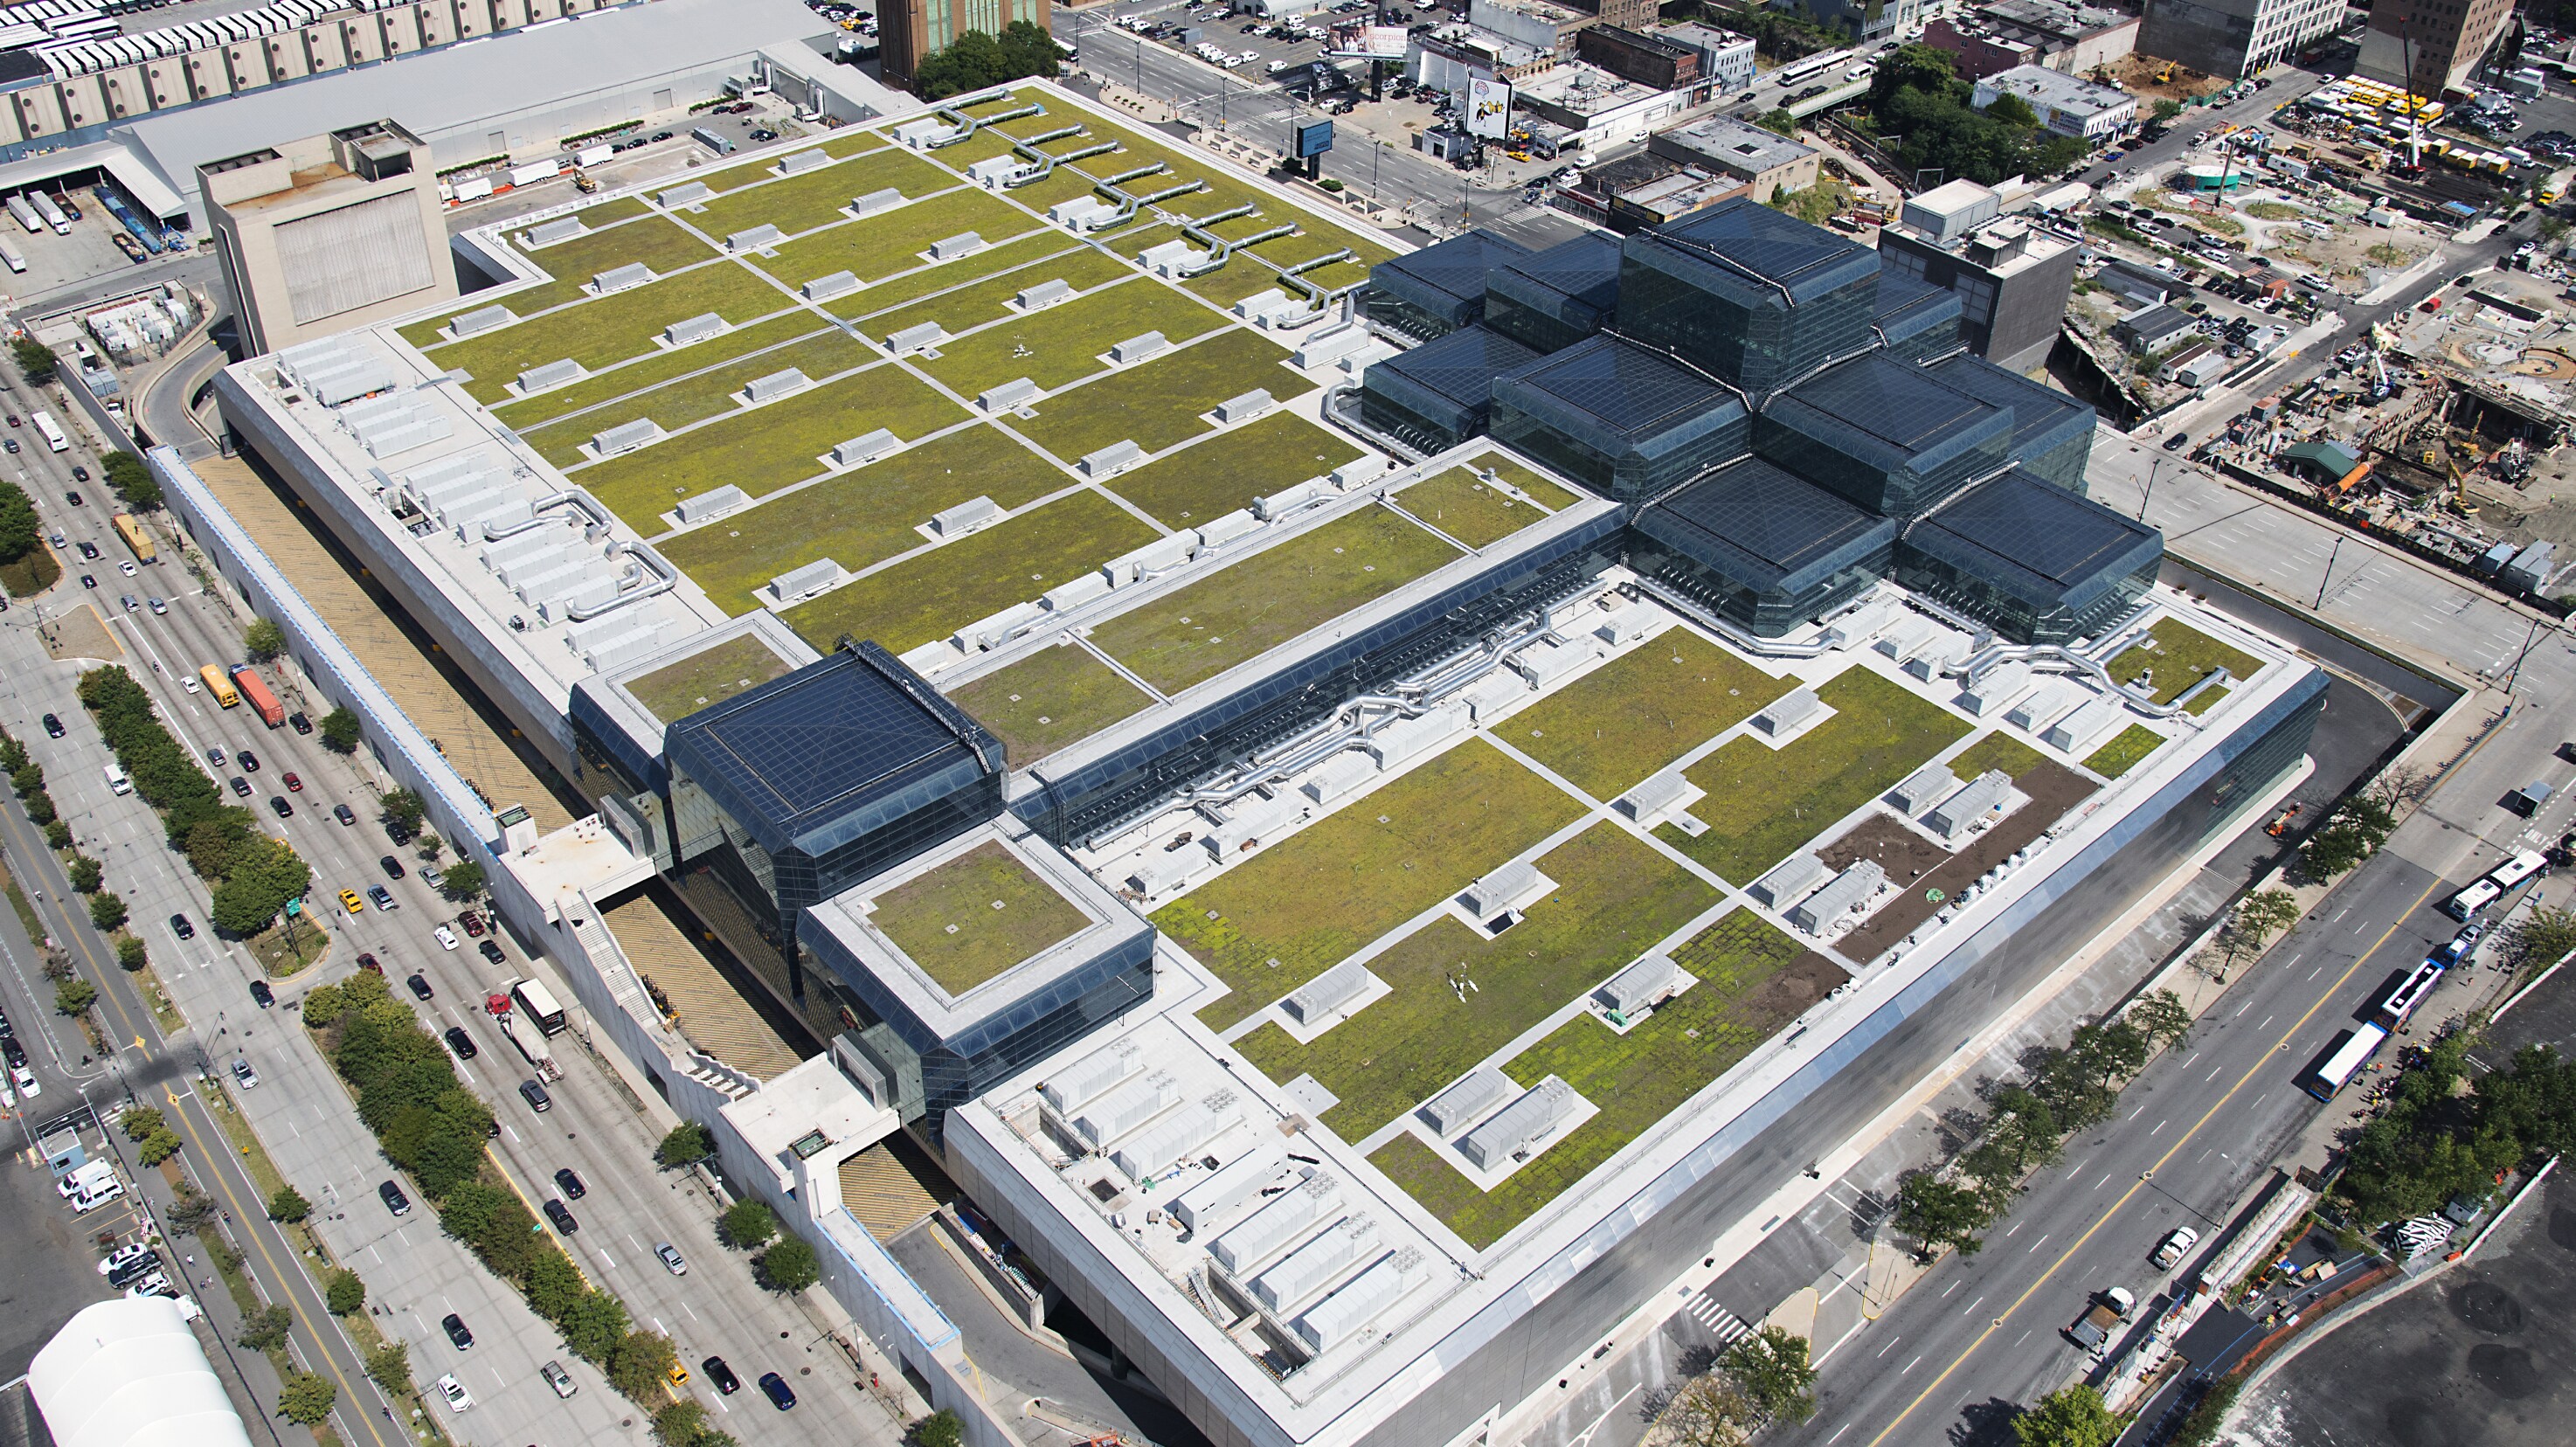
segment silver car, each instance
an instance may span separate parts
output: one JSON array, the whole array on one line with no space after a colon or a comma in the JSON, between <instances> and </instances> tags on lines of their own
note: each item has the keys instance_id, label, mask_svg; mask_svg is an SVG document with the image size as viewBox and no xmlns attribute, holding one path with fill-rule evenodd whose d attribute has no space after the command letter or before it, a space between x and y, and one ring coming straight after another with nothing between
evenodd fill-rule
<instances>
[{"instance_id":1,"label":"silver car","mask_svg":"<svg viewBox=\"0 0 2576 1447\"><path fill-rule=\"evenodd\" d=\"M669 1272L675 1276L687 1275L687 1265L681 1254L669 1242L656 1243L655 1253Z\"/></svg>"}]
</instances>

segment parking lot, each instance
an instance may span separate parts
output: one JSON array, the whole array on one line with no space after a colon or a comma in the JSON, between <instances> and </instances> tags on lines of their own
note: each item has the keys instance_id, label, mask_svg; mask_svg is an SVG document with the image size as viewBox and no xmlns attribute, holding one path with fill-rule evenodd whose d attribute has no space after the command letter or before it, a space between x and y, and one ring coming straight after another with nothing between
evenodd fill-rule
<instances>
[{"instance_id":1,"label":"parking lot","mask_svg":"<svg viewBox=\"0 0 2576 1447\"><path fill-rule=\"evenodd\" d=\"M14 218L0 214L0 236L28 264L24 273L0 273L0 288L19 298L42 295L71 284L135 269L140 264L120 247L115 239L127 231L93 195L87 184L68 179L37 188L63 208L69 223L69 235L58 235L49 228L30 233Z\"/></svg>"},{"instance_id":2,"label":"parking lot","mask_svg":"<svg viewBox=\"0 0 2576 1447\"><path fill-rule=\"evenodd\" d=\"M1222 7L1164 2L1124 4L1112 12L1084 18L1077 44L1099 45L1106 52L1091 59L1091 69L1115 76L1114 55L1138 43L1162 46L1198 59L1210 69L1207 96L1212 100L1225 90L1224 76L1251 87L1278 87L1313 98L1318 88L1313 63L1325 58L1329 30L1337 25L1377 25L1409 28L1456 18L1431 5L1389 4L1373 14L1368 0L1346 0L1325 10L1274 23L1229 12ZM1326 96L1366 84L1367 61L1346 58L1333 63L1321 89Z\"/></svg>"}]
</instances>

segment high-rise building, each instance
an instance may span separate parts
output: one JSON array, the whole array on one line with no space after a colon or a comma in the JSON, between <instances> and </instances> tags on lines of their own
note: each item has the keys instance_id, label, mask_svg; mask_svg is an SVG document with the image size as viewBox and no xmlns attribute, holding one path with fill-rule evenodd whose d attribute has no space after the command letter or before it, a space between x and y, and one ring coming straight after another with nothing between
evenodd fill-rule
<instances>
[{"instance_id":1,"label":"high-rise building","mask_svg":"<svg viewBox=\"0 0 2576 1447\"><path fill-rule=\"evenodd\" d=\"M242 345L252 353L276 350L431 305L459 294L427 143L388 119L205 163L196 169L225 284L233 295Z\"/></svg>"},{"instance_id":2,"label":"high-rise building","mask_svg":"<svg viewBox=\"0 0 2576 1447\"><path fill-rule=\"evenodd\" d=\"M922 59L944 49L965 33L978 31L997 36L1012 22L1028 21L1045 28L1050 20L1045 0L880 0L877 12L880 27L881 75L888 84L909 85Z\"/></svg>"},{"instance_id":3,"label":"high-rise building","mask_svg":"<svg viewBox=\"0 0 2576 1447\"><path fill-rule=\"evenodd\" d=\"M2038 230L2022 219L2002 217L1996 192L1960 179L1906 201L1899 224L1880 230L1878 252L1888 273L1902 273L1956 293L1961 301L1960 338L1972 352L2018 373L2043 364L2057 335L2077 266L2077 247Z\"/></svg>"},{"instance_id":4,"label":"high-rise building","mask_svg":"<svg viewBox=\"0 0 2576 1447\"><path fill-rule=\"evenodd\" d=\"M2384 0L2372 10L2355 69L2357 74L2394 85L2409 85L2414 94L2431 98L2472 88L2469 79L2500 39L2514 11L2512 0Z\"/></svg>"},{"instance_id":5,"label":"high-rise building","mask_svg":"<svg viewBox=\"0 0 2576 1447\"><path fill-rule=\"evenodd\" d=\"M2343 0L2148 0L2135 48L2140 52L2219 76L2238 77L2253 74L2335 31L2342 24ZM2479 4L2498 4L2502 0L2474 0Z\"/></svg>"}]
</instances>

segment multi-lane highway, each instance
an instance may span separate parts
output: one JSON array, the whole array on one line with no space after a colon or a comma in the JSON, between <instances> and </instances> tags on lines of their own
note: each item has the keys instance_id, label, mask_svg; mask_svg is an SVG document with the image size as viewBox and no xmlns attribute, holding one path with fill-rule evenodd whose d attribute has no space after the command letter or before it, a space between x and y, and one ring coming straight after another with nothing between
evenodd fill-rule
<instances>
[{"instance_id":1,"label":"multi-lane highway","mask_svg":"<svg viewBox=\"0 0 2576 1447\"><path fill-rule=\"evenodd\" d=\"M193 1027L166 1043L151 1029L85 920L49 919L48 926L95 956L85 971L117 995L104 1006L111 1035L145 1038L127 1072L167 1080L184 1120L201 1115L190 1078L201 1056L227 1084L231 1060L248 1059L261 1084L232 1093L284 1174L315 1202L322 1238L368 1282L381 1327L409 1342L418 1381L455 1371L478 1401L457 1429L472 1437L598 1441L638 1439L637 1414L509 1290L440 1233L415 1186L404 1189L421 1208L396 1219L376 1194L392 1173L292 1010L310 984L345 977L368 952L433 1030L462 1027L480 1048L459 1070L502 1122L494 1162L531 1207L559 1193L555 1172L575 1171L587 1192L571 1205L579 1230L561 1241L595 1283L623 1297L637 1325L670 1333L710 1414L778 1415L755 1392L726 1398L707 1388L701 1358L721 1354L745 1383L772 1369L789 1378L800 1403L761 1436L891 1442L899 1429L873 1400L853 1387L851 1366L802 1310L757 1288L744 1261L714 1241L715 1201L694 1179L656 1170L650 1150L672 1118L566 1034L552 1043L566 1078L550 1087L553 1108L539 1116L516 1091L530 1071L482 1013L483 997L531 968L515 941L496 965L459 933L459 949L442 949L431 930L457 911L422 883L416 850L395 846L379 823L376 783L358 761L182 686L201 664L239 662L247 614L189 572L165 538L161 559L126 579L113 566L126 553L108 526L109 501L93 486L71 507L68 464L95 458L30 450L10 459L49 529L102 550L96 564L67 555L64 584L0 618L0 718L43 764L60 811L127 905L159 976ZM140 798L111 794L102 769L110 757L73 692L85 662L48 660L34 624L92 602L101 603L117 662L152 689L175 736L200 759L219 746L231 762L211 771L220 783L238 773L255 787L244 803L314 867L310 921L334 936L322 964L276 983L277 1008L262 1010L247 989L257 972L246 951L209 928L205 892ZM286 1252L275 1292L299 1306L300 1345L337 1365L345 1401L374 1401L346 1345ZM65 883L23 817L10 813L0 839L57 912ZM400 908L344 912L336 893L381 884ZM571 1371L579 1393L561 1400L539 1380L537 1365L556 1358ZM189 1142L199 1173L222 1175L220 1136ZM476 1340L460 1352L438 1325L450 1311L464 1317ZM259 1221L258 1192L236 1182L235 1220ZM167 600L166 616L116 605L125 591ZM675 1243L690 1269L675 1277L654 1256L658 1243ZM328 706L288 686L284 701L318 720ZM50 711L66 725L66 737L49 740L37 720ZM419 1001L403 981L417 972L433 993ZM195 937L178 939L170 915L189 918ZM348 803L359 822L337 823L332 804ZM22 385L6 405L23 414L31 404ZM287 799L292 817L274 817L269 797ZM238 764L245 746L260 760L255 774ZM100 591L79 588L81 571L99 577ZM404 868L397 880L379 862L390 855Z\"/></svg>"}]
</instances>

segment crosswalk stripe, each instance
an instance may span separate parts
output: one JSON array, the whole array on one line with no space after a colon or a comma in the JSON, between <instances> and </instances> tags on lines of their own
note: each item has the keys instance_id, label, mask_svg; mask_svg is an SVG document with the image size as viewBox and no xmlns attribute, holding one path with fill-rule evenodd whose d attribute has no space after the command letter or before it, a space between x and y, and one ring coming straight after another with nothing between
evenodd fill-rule
<instances>
[{"instance_id":1,"label":"crosswalk stripe","mask_svg":"<svg viewBox=\"0 0 2576 1447\"><path fill-rule=\"evenodd\" d=\"M1685 1313L1712 1335L1720 1347L1727 1346L1749 1334L1752 1329L1711 1296L1703 1292L1693 1296L1685 1308Z\"/></svg>"}]
</instances>

